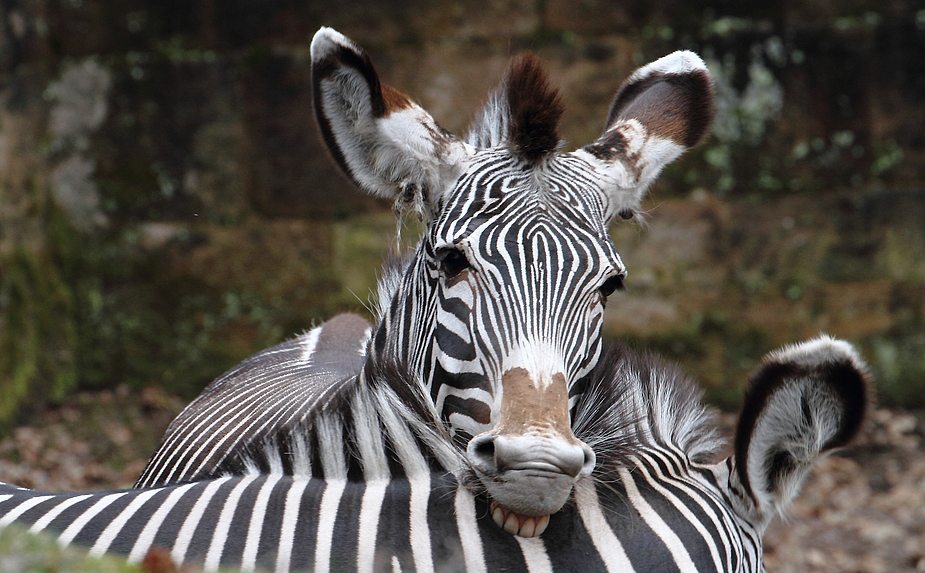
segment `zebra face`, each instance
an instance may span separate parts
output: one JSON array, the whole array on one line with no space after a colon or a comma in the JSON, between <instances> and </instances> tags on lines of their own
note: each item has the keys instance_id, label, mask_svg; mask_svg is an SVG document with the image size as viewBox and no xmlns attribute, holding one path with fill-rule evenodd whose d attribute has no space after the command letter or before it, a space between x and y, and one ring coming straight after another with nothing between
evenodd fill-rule
<instances>
[{"instance_id":1,"label":"zebra face","mask_svg":"<svg viewBox=\"0 0 925 573\"><path fill-rule=\"evenodd\" d=\"M433 393L437 410L455 433L473 438L468 445L468 458L502 513L515 506L519 515L544 516L558 510L565 502L576 479L591 474L596 454L571 432L569 401L600 355L602 319L606 297L623 282L626 270L608 235L605 197L588 162L571 154L556 154L537 166L527 163L504 148L492 148L476 153L468 170L448 196L445 210L429 230L426 245L428 277L433 283L435 311Z\"/></svg>"},{"instance_id":2,"label":"zebra face","mask_svg":"<svg viewBox=\"0 0 925 573\"><path fill-rule=\"evenodd\" d=\"M593 471L596 453L572 433L569 406L600 356L602 319L606 296L621 286L626 270L606 232L612 217L632 218L646 190L663 167L704 136L713 115L711 80L700 58L688 52L677 52L638 70L623 84L613 103L601 139L575 152L562 153L557 128L564 106L534 56L516 60L482 111L466 141L455 138L403 94L381 83L366 53L346 37L325 27L315 35L312 46L314 98L321 132L339 166L363 189L418 208L427 220L427 231L417 254L399 281L386 289L388 300L370 351L404 362L421 378L448 429L467 445L467 459L496 505L501 520L518 522L512 532L522 532L525 523L557 512L566 502L575 483Z\"/></svg>"},{"instance_id":3,"label":"zebra face","mask_svg":"<svg viewBox=\"0 0 925 573\"><path fill-rule=\"evenodd\" d=\"M492 148L476 153L469 168L449 196L444 210L429 230L423 252L434 295L433 391L437 408L454 432L474 437L500 424L505 394L537 402L517 381L531 379L537 392L555 389L562 401L556 415L567 414L567 403L578 382L593 368L600 351L602 317L607 296L622 285L626 270L608 234L605 197L588 163L572 154L557 154L538 166L526 163L504 148Z\"/></svg>"}]
</instances>

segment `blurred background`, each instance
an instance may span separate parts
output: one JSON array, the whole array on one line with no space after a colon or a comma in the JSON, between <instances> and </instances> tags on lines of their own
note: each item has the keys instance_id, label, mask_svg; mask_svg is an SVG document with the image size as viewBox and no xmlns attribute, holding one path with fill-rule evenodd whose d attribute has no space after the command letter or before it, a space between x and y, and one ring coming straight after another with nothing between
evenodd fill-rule
<instances>
[{"instance_id":1,"label":"blurred background","mask_svg":"<svg viewBox=\"0 0 925 573\"><path fill-rule=\"evenodd\" d=\"M675 359L702 383L712 404L734 411L747 376L766 351L823 332L856 342L873 368L881 408L856 453L828 464L832 478L807 493L825 507L797 506L798 525L781 529L769 548L769 564L778 570L925 571L925 468L921 413L925 403L925 0L769 0L759 3L718 0L497 0L491 1L358 0L338 3L238 0L0 0L0 479L48 489L89 489L130 484L174 413L214 378L241 359L345 310L365 314L378 271L397 229L390 205L360 194L337 172L320 142L312 114L309 43L319 25L333 26L367 48L384 80L417 100L448 130L462 134L516 52L537 51L568 105L561 129L571 150L597 138L614 91L633 69L679 48L701 53L716 80L718 115L710 138L667 169L649 194L646 224L618 222L612 235L629 271L626 290L609 305L606 332ZM773 543L802 543L834 527L839 533L815 540L817 549L794 553ZM413 243L413 226L403 232L404 242Z\"/></svg>"}]
</instances>

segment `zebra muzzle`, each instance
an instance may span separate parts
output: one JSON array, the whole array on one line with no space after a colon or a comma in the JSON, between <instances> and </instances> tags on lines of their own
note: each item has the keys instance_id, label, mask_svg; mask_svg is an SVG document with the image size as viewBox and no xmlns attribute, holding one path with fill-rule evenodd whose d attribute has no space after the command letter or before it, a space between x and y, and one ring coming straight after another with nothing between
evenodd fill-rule
<instances>
[{"instance_id":1,"label":"zebra muzzle","mask_svg":"<svg viewBox=\"0 0 925 573\"><path fill-rule=\"evenodd\" d=\"M542 381L521 368L507 370L502 380L504 389L500 420L494 429L472 438L467 449L468 459L492 501L491 513L497 524L510 533L527 537L539 535L548 525L548 516L558 511L565 505L577 481L591 474L597 460L592 449L574 436L569 423L567 392L564 375L555 374Z\"/></svg>"}]
</instances>

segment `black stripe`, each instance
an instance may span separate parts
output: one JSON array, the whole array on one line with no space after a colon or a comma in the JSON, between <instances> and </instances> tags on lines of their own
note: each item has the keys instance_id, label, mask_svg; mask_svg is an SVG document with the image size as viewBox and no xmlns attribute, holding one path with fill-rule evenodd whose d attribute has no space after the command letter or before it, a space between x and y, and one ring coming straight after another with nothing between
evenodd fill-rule
<instances>
[{"instance_id":1,"label":"black stripe","mask_svg":"<svg viewBox=\"0 0 925 573\"><path fill-rule=\"evenodd\" d=\"M657 571L661 573L680 573L669 550L665 544L642 518L640 514L630 502L624 487L620 481L597 487L600 502L606 520L617 536L635 571Z\"/></svg>"}]
</instances>

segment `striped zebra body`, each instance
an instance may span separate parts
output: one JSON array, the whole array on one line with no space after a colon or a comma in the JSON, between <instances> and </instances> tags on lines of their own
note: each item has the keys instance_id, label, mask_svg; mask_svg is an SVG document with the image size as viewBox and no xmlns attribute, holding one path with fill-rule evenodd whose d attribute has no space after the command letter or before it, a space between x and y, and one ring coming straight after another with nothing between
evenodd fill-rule
<instances>
[{"instance_id":1,"label":"striped zebra body","mask_svg":"<svg viewBox=\"0 0 925 573\"><path fill-rule=\"evenodd\" d=\"M719 445L697 389L675 368L623 349L605 352L576 406L575 433L600 453L594 473L576 484L569 503L557 513L528 524L511 524L510 529L536 528L540 536L512 535L497 525L497 507L466 463L465 452L446 435L426 394L412 391L413 374L396 367L375 366L372 377L343 387L290 436L275 436L242 462L238 474L183 484L110 492L58 494L0 485L0 529L13 523L56 536L61 545L78 544L89 548L90 554L118 553L137 563L153 547L163 548L175 563L269 571L454 571L761 572L761 537L770 519L786 504L808 468L825 452L851 438L863 418L866 376L854 349L842 342L824 338L771 354L753 379L740 421L734 449L742 455L715 463L712 458ZM291 451L295 466L285 468L280 450ZM509 512L504 520L520 518Z\"/></svg>"},{"instance_id":2,"label":"striped zebra body","mask_svg":"<svg viewBox=\"0 0 925 573\"><path fill-rule=\"evenodd\" d=\"M300 479L278 474L228 477L157 488L86 494L51 494L0 485L0 514L15 515L18 524L56 535L62 545L77 544L89 547L91 555L110 553L125 554L132 563L142 560L153 545L167 550L175 564L203 564L208 571L219 567L274 571L570 571L580 564L580 571L757 571L757 531L743 529L717 492L706 496L703 490L709 482L722 480L721 467L699 467L673 481L670 473L684 464L661 453L638 459L638 466L628 468L622 481L605 484L586 483L576 488L574 505L550 518L548 533L538 538L513 537L494 525L487 503L460 486L452 474L435 474L377 482Z\"/></svg>"}]
</instances>

